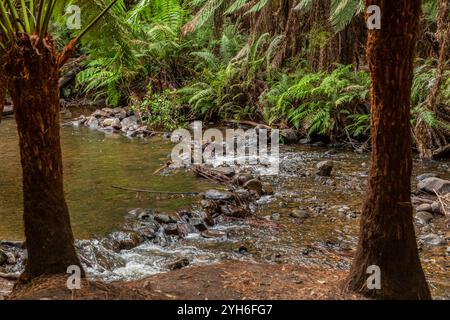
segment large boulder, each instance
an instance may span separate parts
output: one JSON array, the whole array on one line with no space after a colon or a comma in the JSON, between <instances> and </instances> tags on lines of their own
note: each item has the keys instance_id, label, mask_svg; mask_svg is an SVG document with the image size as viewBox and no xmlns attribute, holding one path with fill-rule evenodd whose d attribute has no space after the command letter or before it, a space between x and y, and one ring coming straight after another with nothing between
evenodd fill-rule
<instances>
[{"instance_id":1,"label":"large boulder","mask_svg":"<svg viewBox=\"0 0 450 320\"><path fill-rule=\"evenodd\" d=\"M418 183L417 188L420 191L428 193L435 194L435 192L437 192L442 195L444 195L448 193L450 193L450 181L434 177L424 179Z\"/></svg>"}]
</instances>

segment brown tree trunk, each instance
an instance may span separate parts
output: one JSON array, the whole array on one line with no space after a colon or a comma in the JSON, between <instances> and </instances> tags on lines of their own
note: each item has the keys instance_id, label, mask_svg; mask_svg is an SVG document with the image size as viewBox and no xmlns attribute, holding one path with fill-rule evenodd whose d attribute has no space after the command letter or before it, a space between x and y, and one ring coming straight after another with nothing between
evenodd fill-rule
<instances>
[{"instance_id":1,"label":"brown tree trunk","mask_svg":"<svg viewBox=\"0 0 450 320\"><path fill-rule=\"evenodd\" d=\"M371 297L387 299L431 299L430 292L420 263L413 224L410 183L412 167L410 121L410 97L413 74L413 62L420 10L420 0L367 0L366 5L378 5L381 10L381 30L369 31L367 50L372 81L371 96L371 104L372 154L368 188L361 219L359 242L356 254L346 286L349 290L362 293ZM372 265L379 266L381 273L381 289L370 289L367 285L367 268Z\"/></svg>"},{"instance_id":2,"label":"brown tree trunk","mask_svg":"<svg viewBox=\"0 0 450 320\"><path fill-rule=\"evenodd\" d=\"M81 265L74 248L74 238L72 233L69 214L64 195L63 186L63 174L60 138L59 97L57 55L50 39L37 49L28 35L20 35L17 45L10 53L8 62L6 66L6 72L9 83L9 89L13 102L19 137L20 151L23 176L24 220L26 243L28 258L23 278L28 279L44 274L65 273L69 265Z\"/></svg>"}]
</instances>

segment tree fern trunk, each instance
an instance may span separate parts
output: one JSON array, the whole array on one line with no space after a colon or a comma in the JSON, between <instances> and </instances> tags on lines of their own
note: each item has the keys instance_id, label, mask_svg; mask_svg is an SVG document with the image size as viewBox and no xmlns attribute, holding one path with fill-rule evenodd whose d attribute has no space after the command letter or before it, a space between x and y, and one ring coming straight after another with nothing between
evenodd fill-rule
<instances>
[{"instance_id":1,"label":"tree fern trunk","mask_svg":"<svg viewBox=\"0 0 450 320\"><path fill-rule=\"evenodd\" d=\"M27 279L46 274L65 273L69 265L80 265L74 246L74 240L71 228L69 213L65 200L63 188L63 173L60 140L60 121L58 77L59 73L56 61L57 57L52 42L48 40L37 50L28 35L21 34L15 47L10 51L6 71L9 82L9 89L13 102L18 131L23 178L24 219L26 243L28 258L23 278Z\"/></svg>"},{"instance_id":2,"label":"tree fern trunk","mask_svg":"<svg viewBox=\"0 0 450 320\"><path fill-rule=\"evenodd\" d=\"M417 247L413 222L410 184L412 166L410 122L410 98L413 75L413 64L420 10L420 0L367 0L366 5L378 5L381 9L381 30L374 30L369 32L367 51L372 82L371 95L371 120L372 154L368 188L362 212L359 240L356 254L347 283L347 289L365 294L371 297L386 299L431 299L430 294L420 262ZM373 264L381 269L381 289L370 289L367 285L367 268Z\"/></svg>"}]
</instances>

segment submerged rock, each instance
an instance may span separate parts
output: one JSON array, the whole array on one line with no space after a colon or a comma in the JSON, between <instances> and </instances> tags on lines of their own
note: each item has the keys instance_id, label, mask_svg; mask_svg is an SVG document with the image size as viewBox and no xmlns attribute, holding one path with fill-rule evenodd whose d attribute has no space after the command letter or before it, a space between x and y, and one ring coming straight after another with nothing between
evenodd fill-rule
<instances>
[{"instance_id":1,"label":"submerged rock","mask_svg":"<svg viewBox=\"0 0 450 320\"><path fill-rule=\"evenodd\" d=\"M298 210L297 208L297 210L293 210L290 214L291 217L299 219L304 219L308 217L309 215L307 211L302 209Z\"/></svg>"},{"instance_id":2,"label":"submerged rock","mask_svg":"<svg viewBox=\"0 0 450 320\"><path fill-rule=\"evenodd\" d=\"M220 191L215 189L209 189L211 190L207 190L203 195L203 198L207 200L215 200L213 201L222 200L229 200L233 198L233 196L231 192L224 191Z\"/></svg>"},{"instance_id":3,"label":"submerged rock","mask_svg":"<svg viewBox=\"0 0 450 320\"><path fill-rule=\"evenodd\" d=\"M136 232L132 231L119 231L111 233L108 237L108 238L116 244L119 251L122 250L129 250L141 244L144 240L142 236Z\"/></svg>"},{"instance_id":4,"label":"submerged rock","mask_svg":"<svg viewBox=\"0 0 450 320\"><path fill-rule=\"evenodd\" d=\"M189 259L185 258L183 258L167 265L167 268L173 271L174 270L182 269L183 268L189 265L190 263Z\"/></svg>"},{"instance_id":5,"label":"submerged rock","mask_svg":"<svg viewBox=\"0 0 450 320\"><path fill-rule=\"evenodd\" d=\"M318 163L316 167L317 167L318 170L317 170L316 174L320 176L330 176L333 169L333 165L334 165L332 161L330 161L326 160L328 161L323 161Z\"/></svg>"}]
</instances>

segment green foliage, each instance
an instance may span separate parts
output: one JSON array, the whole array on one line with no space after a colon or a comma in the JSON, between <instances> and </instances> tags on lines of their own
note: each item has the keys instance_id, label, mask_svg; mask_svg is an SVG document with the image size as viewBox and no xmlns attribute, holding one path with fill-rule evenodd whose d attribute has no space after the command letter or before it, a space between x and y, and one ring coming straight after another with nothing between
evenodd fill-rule
<instances>
[{"instance_id":1,"label":"green foliage","mask_svg":"<svg viewBox=\"0 0 450 320\"><path fill-rule=\"evenodd\" d=\"M173 92L165 91L160 94L152 94L151 91L144 97L141 104L133 107L135 113L140 114L144 123L154 130L163 130L172 131L182 126L184 119L183 113L181 111L174 98Z\"/></svg>"},{"instance_id":2,"label":"green foliage","mask_svg":"<svg viewBox=\"0 0 450 320\"><path fill-rule=\"evenodd\" d=\"M425 103L435 82L436 68L436 61L432 60L419 60L417 66L414 71L414 78L412 88L411 97L413 120L420 117L428 126L433 128L438 126L445 127L446 125L436 117L435 113L424 106ZM445 70L443 76L443 82L440 89L439 95L439 100L441 104L448 106L450 105L450 70Z\"/></svg>"},{"instance_id":3,"label":"green foliage","mask_svg":"<svg viewBox=\"0 0 450 320\"><path fill-rule=\"evenodd\" d=\"M362 71L356 73L351 70L351 66L338 66L334 71L328 74L323 72L319 73L306 74L284 92L280 96L271 114L277 114L279 118L286 117L291 125L297 128L302 128L309 134L317 133L322 134L329 134L333 131L339 130L337 124L341 121L340 116L350 113L347 110L363 104L368 98L370 84L368 75ZM349 120L353 120L350 116Z\"/></svg>"}]
</instances>

